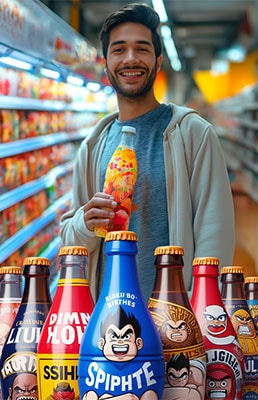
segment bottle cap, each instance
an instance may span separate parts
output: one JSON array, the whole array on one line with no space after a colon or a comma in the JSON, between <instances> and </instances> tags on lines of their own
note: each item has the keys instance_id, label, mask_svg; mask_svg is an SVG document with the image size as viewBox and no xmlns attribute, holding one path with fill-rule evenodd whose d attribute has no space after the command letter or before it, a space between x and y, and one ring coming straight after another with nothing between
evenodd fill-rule
<instances>
[{"instance_id":1,"label":"bottle cap","mask_svg":"<svg viewBox=\"0 0 258 400\"><path fill-rule=\"evenodd\" d=\"M194 258L193 262L193 266L198 265L214 265L218 266L219 264L219 259L216 257L201 257L197 258Z\"/></svg>"},{"instance_id":2,"label":"bottle cap","mask_svg":"<svg viewBox=\"0 0 258 400\"><path fill-rule=\"evenodd\" d=\"M122 128L122 132L126 132L134 134L136 134L136 128L135 128L131 126L123 126Z\"/></svg>"},{"instance_id":3,"label":"bottle cap","mask_svg":"<svg viewBox=\"0 0 258 400\"><path fill-rule=\"evenodd\" d=\"M161 247L157 247L154 252L154 256L159 255L165 254L169 254L184 255L184 251L183 247L179 246L159 246Z\"/></svg>"},{"instance_id":4,"label":"bottle cap","mask_svg":"<svg viewBox=\"0 0 258 400\"><path fill-rule=\"evenodd\" d=\"M107 233L105 238L105 242L116 240L120 240L137 241L138 239L136 233L131 231L112 231Z\"/></svg>"},{"instance_id":5,"label":"bottle cap","mask_svg":"<svg viewBox=\"0 0 258 400\"><path fill-rule=\"evenodd\" d=\"M258 276L250 276L248 277L245 278L245 283L258 283Z\"/></svg>"},{"instance_id":6,"label":"bottle cap","mask_svg":"<svg viewBox=\"0 0 258 400\"><path fill-rule=\"evenodd\" d=\"M63 246L65 247L61 247L58 254L59 256L68 255L77 255L88 256L88 250L86 247L82 246Z\"/></svg>"},{"instance_id":7,"label":"bottle cap","mask_svg":"<svg viewBox=\"0 0 258 400\"><path fill-rule=\"evenodd\" d=\"M221 274L233 273L242 274L244 273L244 268L240 266L224 266L221 270Z\"/></svg>"},{"instance_id":8,"label":"bottle cap","mask_svg":"<svg viewBox=\"0 0 258 400\"><path fill-rule=\"evenodd\" d=\"M23 266L28 265L41 265L50 266L50 262L48 258L42 257L26 257L23 262Z\"/></svg>"},{"instance_id":9,"label":"bottle cap","mask_svg":"<svg viewBox=\"0 0 258 400\"><path fill-rule=\"evenodd\" d=\"M21 275L22 273L22 268L19 266L4 266L0 267L0 274L17 274Z\"/></svg>"}]
</instances>

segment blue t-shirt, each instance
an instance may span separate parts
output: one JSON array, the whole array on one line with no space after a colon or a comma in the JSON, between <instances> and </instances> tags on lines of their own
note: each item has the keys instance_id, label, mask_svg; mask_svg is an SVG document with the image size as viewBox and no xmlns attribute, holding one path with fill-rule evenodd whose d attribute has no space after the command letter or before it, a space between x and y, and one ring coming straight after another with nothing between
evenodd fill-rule
<instances>
[{"instance_id":1,"label":"blue t-shirt","mask_svg":"<svg viewBox=\"0 0 258 400\"><path fill-rule=\"evenodd\" d=\"M152 291L155 277L154 258L154 251L157 246L164 246L169 244L169 233L164 159L163 144L163 133L170 121L172 116L171 107L162 103L159 107L137 118L121 122L116 119L110 128L102 157L101 170L101 187L103 187L106 168L111 157L121 138L121 130L124 125L136 127L135 146L138 168L138 174L134 193L133 202L137 206L137 210L133 211L130 219L129 230L136 232L138 239L138 247L137 264L139 280L142 292L147 303ZM101 290L105 267L105 260L102 250L99 262L100 274L99 290Z\"/></svg>"}]
</instances>

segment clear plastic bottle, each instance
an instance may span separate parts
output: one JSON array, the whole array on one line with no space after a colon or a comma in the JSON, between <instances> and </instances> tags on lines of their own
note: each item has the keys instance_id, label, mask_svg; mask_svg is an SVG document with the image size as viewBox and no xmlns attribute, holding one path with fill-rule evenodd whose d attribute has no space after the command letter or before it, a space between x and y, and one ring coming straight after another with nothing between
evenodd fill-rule
<instances>
[{"instance_id":1,"label":"clear plastic bottle","mask_svg":"<svg viewBox=\"0 0 258 400\"><path fill-rule=\"evenodd\" d=\"M221 269L221 280L222 284L221 291L223 302L230 317L235 330L244 355L244 377L242 398L245 400L258 399L258 338L254 322L248 307L244 291L244 268L240 266L226 266Z\"/></svg>"},{"instance_id":2,"label":"clear plastic bottle","mask_svg":"<svg viewBox=\"0 0 258 400\"><path fill-rule=\"evenodd\" d=\"M100 399L104 398L131 399L143 399L160 400L164 384L164 364L161 341L157 330L142 295L138 281L136 261L137 247L137 237L134 232L124 231L110 232L106 235L105 243L106 263L106 271L102 290L82 339L78 367L79 387L81 399Z\"/></svg>"},{"instance_id":3,"label":"clear plastic bottle","mask_svg":"<svg viewBox=\"0 0 258 400\"><path fill-rule=\"evenodd\" d=\"M154 262L156 271L155 281L151 296L148 303L148 307L159 332L162 341L164 360L166 365L165 374L165 383L162 399L166 400L183 398L188 399L204 399L206 371L206 360L204 344L202 334L197 320L193 312L184 283L183 274L184 263L183 260L184 251L182 247L178 246L161 246L156 248L154 252L155 258Z\"/></svg>"},{"instance_id":4,"label":"clear plastic bottle","mask_svg":"<svg viewBox=\"0 0 258 400\"><path fill-rule=\"evenodd\" d=\"M75 399L79 399L79 390L77 378L77 368L81 339L92 313L94 307L94 303L90 292L88 280L86 274L88 250L84 247L78 246L67 246L61 248L59 252L60 272L57 289L53 299L53 302L42 330L38 346L37 357L37 361L39 392L39 399L45 399L50 398L66 393L67 398Z\"/></svg>"},{"instance_id":5,"label":"clear plastic bottle","mask_svg":"<svg viewBox=\"0 0 258 400\"><path fill-rule=\"evenodd\" d=\"M205 345L207 360L207 366L205 400L212 399L242 399L242 389L244 369L244 357L233 326L224 306L220 292L218 283L219 271L219 259L215 257L202 257L193 259L193 287L191 304L200 325Z\"/></svg>"},{"instance_id":6,"label":"clear plastic bottle","mask_svg":"<svg viewBox=\"0 0 258 400\"><path fill-rule=\"evenodd\" d=\"M0 362L0 369L2 392L4 400L11 399L18 395L25 398L38 398L36 358L37 347L40 335L40 333L51 305L48 282L50 261L46 258L40 257L27 257L23 263L23 275L25 279L24 289L22 299L17 313L4 345Z\"/></svg>"},{"instance_id":7,"label":"clear plastic bottle","mask_svg":"<svg viewBox=\"0 0 258 400\"><path fill-rule=\"evenodd\" d=\"M105 237L107 232L112 231L127 230L129 225L129 221L133 205L133 197L137 176L137 164L136 153L134 147L134 140L136 132L136 128L129 126L124 126L122 129L122 137L120 142L112 156L107 167L105 177L103 192L112 195L118 206L114 210L115 216L108 226L98 227L94 230L97 236Z\"/></svg>"}]
</instances>

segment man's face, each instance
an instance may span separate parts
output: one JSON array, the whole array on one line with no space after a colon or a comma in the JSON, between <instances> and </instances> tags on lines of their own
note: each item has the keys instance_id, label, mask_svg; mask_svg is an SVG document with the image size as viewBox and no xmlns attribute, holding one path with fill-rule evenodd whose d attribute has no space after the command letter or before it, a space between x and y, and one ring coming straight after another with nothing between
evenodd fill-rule
<instances>
[{"instance_id":1,"label":"man's face","mask_svg":"<svg viewBox=\"0 0 258 400\"><path fill-rule=\"evenodd\" d=\"M134 99L144 96L152 89L156 74L160 67L162 60L162 55L156 60L155 52L152 40L151 31L143 25L138 23L127 22L118 25L111 30L107 55L106 66L106 71L111 84L121 98Z\"/></svg>"}]
</instances>

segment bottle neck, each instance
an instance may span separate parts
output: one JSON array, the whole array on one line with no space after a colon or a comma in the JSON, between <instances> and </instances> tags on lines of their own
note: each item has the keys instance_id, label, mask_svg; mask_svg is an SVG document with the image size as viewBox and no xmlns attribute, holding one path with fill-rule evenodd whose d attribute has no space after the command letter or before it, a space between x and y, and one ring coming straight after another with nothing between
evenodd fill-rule
<instances>
[{"instance_id":1,"label":"bottle neck","mask_svg":"<svg viewBox=\"0 0 258 400\"><path fill-rule=\"evenodd\" d=\"M48 282L49 274L49 267L40 265L25 265L23 274L25 278L24 292L22 298L22 303L51 303L51 298L49 290Z\"/></svg>"},{"instance_id":2,"label":"bottle neck","mask_svg":"<svg viewBox=\"0 0 258 400\"><path fill-rule=\"evenodd\" d=\"M194 309L197 310L199 304L204 304L209 305L214 304L223 306L223 303L219 289L218 280L219 273L218 272L218 266L214 265L195 265L193 271L193 286L191 303Z\"/></svg>"},{"instance_id":3,"label":"bottle neck","mask_svg":"<svg viewBox=\"0 0 258 400\"><path fill-rule=\"evenodd\" d=\"M134 148L135 134L131 132L123 132L122 135L120 143L121 146L133 149Z\"/></svg>"},{"instance_id":4,"label":"bottle neck","mask_svg":"<svg viewBox=\"0 0 258 400\"><path fill-rule=\"evenodd\" d=\"M21 298L22 296L21 283L21 275L17 274L4 274L0 279L0 299L15 298Z\"/></svg>"},{"instance_id":5,"label":"bottle neck","mask_svg":"<svg viewBox=\"0 0 258 400\"><path fill-rule=\"evenodd\" d=\"M106 269L104 281L102 290L100 295L105 295L108 293L117 293L121 292L130 294L140 290L137 272L136 258L137 250L137 246L136 242L132 241L124 241L114 240L116 241L105 242L106 265Z\"/></svg>"},{"instance_id":6,"label":"bottle neck","mask_svg":"<svg viewBox=\"0 0 258 400\"><path fill-rule=\"evenodd\" d=\"M61 268L60 273L60 279L69 280L77 279L81 279L85 280L86 278L86 274L87 258L86 256L78 255L65 255L60 257L60 264Z\"/></svg>"},{"instance_id":7,"label":"bottle neck","mask_svg":"<svg viewBox=\"0 0 258 400\"><path fill-rule=\"evenodd\" d=\"M222 274L221 277L221 284L222 282L221 290L221 294L223 299L242 299L246 300L244 290L244 281L243 274L235 273L231 273L233 274Z\"/></svg>"}]
</instances>

